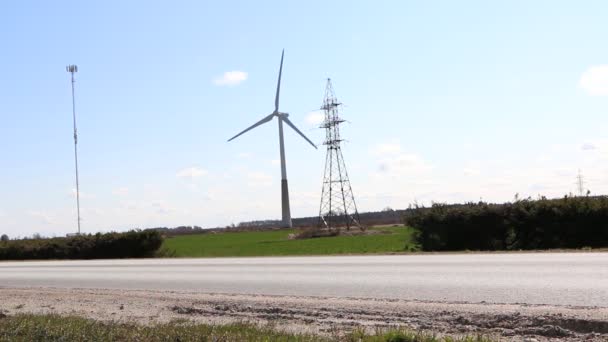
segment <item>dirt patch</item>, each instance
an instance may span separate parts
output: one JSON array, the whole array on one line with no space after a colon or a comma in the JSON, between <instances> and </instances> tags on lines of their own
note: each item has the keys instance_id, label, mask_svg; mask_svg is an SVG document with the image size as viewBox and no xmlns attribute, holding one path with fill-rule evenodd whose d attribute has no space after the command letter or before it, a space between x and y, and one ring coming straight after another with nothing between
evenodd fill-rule
<instances>
[{"instance_id":1,"label":"dirt patch","mask_svg":"<svg viewBox=\"0 0 608 342\"><path fill-rule=\"evenodd\" d=\"M344 229L346 228L334 229L331 230L323 228L308 228L302 229L296 233L289 234L287 238L291 240L308 239L325 237L344 236L377 235L380 234L393 234L393 232L385 230L379 229L362 229L355 227L348 230Z\"/></svg>"},{"instance_id":2,"label":"dirt patch","mask_svg":"<svg viewBox=\"0 0 608 342\"><path fill-rule=\"evenodd\" d=\"M371 330L399 326L457 336L482 334L505 340L568 341L608 341L608 308L592 307L564 307L537 305L433 302L347 298L211 294L189 292L122 290L68 289L14 289L0 288L0 313L12 314L25 312L71 314L102 320L133 322L147 324L182 319L211 324L223 324L237 322L271 324L281 330L292 332L334 334L338 331L346 332L358 327Z\"/></svg>"}]
</instances>

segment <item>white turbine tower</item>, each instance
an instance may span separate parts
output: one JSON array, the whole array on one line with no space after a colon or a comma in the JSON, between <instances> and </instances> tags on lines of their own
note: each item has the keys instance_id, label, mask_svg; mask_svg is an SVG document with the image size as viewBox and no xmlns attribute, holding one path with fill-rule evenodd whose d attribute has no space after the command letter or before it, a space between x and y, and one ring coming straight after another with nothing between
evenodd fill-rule
<instances>
[{"instance_id":1,"label":"white turbine tower","mask_svg":"<svg viewBox=\"0 0 608 342\"><path fill-rule=\"evenodd\" d=\"M281 62L279 72L275 100L275 108L273 112L256 123L228 140L231 141L250 130L267 122L271 121L274 117L278 117L280 156L281 166L281 184L282 222L284 227L292 227L289 199L287 176L286 170L285 153L283 131L283 121L292 128L316 149L318 147L300 131L288 118L289 114L279 111L279 100L281 79L284 53L284 49L281 58Z\"/></svg>"}]
</instances>

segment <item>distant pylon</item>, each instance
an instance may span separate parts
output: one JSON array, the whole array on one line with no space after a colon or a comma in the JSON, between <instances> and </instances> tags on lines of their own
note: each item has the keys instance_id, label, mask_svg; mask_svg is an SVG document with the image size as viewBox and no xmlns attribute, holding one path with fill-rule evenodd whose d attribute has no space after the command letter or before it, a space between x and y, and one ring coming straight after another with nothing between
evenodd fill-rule
<instances>
[{"instance_id":1,"label":"distant pylon","mask_svg":"<svg viewBox=\"0 0 608 342\"><path fill-rule=\"evenodd\" d=\"M584 194L584 179L580 169L578 170L577 181L577 188L579 196L583 196Z\"/></svg>"},{"instance_id":2,"label":"distant pylon","mask_svg":"<svg viewBox=\"0 0 608 342\"><path fill-rule=\"evenodd\" d=\"M324 143L327 147L326 161L324 175L319 215L319 226L331 229L339 229L342 225L348 230L352 227L357 227L363 230L360 220L341 149L341 139L339 127L341 123L345 122L340 115L340 109L341 103L339 103L334 93L331 80L327 78L327 82L323 104L321 108L324 113L324 120L320 127L326 129L326 137Z\"/></svg>"}]
</instances>

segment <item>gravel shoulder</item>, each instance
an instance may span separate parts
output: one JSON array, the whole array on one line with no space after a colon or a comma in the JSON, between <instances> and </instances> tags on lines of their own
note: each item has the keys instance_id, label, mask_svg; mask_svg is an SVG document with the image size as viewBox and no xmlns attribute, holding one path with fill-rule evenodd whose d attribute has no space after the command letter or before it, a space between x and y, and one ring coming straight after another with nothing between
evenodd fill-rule
<instances>
[{"instance_id":1,"label":"gravel shoulder","mask_svg":"<svg viewBox=\"0 0 608 342\"><path fill-rule=\"evenodd\" d=\"M234 322L246 322L258 324L270 324L283 331L325 334L333 334L337 331L347 331L358 326L369 328L403 326L419 330L425 330L453 335L476 334L482 333L506 340L555 341L571 340L608 341L608 308L512 304L433 302L378 299L312 297L253 295L211 294L189 292L138 290L33 288L12 288L0 287L0 312L9 315L20 313L53 313L80 316L105 321L133 322L143 324L150 324L182 319L211 324L224 324Z\"/></svg>"}]
</instances>

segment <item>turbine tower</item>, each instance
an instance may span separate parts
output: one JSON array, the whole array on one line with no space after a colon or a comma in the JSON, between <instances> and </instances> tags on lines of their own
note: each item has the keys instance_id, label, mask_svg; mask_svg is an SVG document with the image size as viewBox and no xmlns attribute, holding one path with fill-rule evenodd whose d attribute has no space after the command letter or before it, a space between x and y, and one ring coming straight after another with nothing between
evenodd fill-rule
<instances>
[{"instance_id":1,"label":"turbine tower","mask_svg":"<svg viewBox=\"0 0 608 342\"><path fill-rule=\"evenodd\" d=\"M282 215L282 225L285 227L292 227L289 198L287 177L285 156L285 152L283 130L283 123L285 123L294 130L316 149L318 147L300 131L288 118L289 114L279 111L279 99L284 53L283 49L277 83L275 99L275 108L273 112L248 128L247 128L227 141L231 141L250 130L265 123L270 121L276 116L278 120L280 156L281 168L281 193Z\"/></svg>"},{"instance_id":2,"label":"turbine tower","mask_svg":"<svg viewBox=\"0 0 608 342\"><path fill-rule=\"evenodd\" d=\"M327 147L326 161L319 214L319 226L329 229L339 229L339 226L345 226L348 231L351 226L358 227L362 230L365 228L360 224L360 220L341 149L341 139L339 127L341 123L345 122L340 115L340 109L341 103L339 103L334 93L331 81L328 77L322 108L320 109L324 111L324 120L320 127L326 129L326 138L324 143Z\"/></svg>"}]
</instances>

